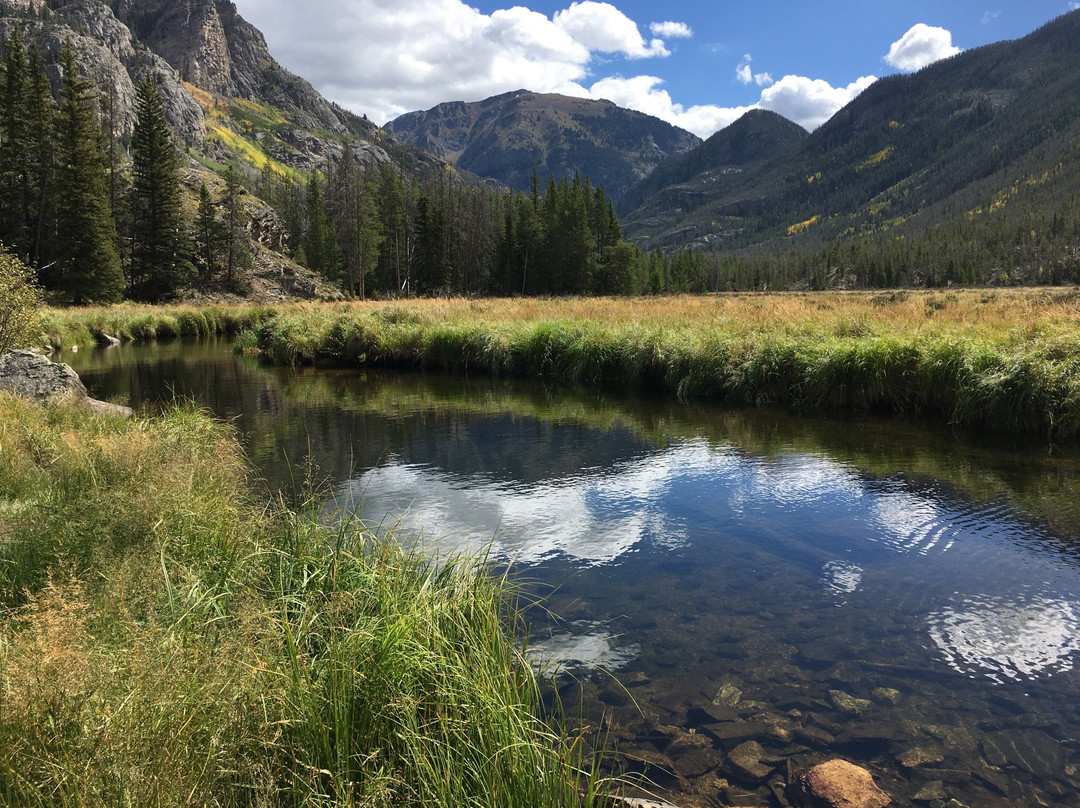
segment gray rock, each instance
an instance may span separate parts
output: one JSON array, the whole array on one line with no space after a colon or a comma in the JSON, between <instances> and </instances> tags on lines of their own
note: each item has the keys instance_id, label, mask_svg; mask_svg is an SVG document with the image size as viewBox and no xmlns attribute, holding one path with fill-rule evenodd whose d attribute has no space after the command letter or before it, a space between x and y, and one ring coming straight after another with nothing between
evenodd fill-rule
<instances>
[{"instance_id":1,"label":"gray rock","mask_svg":"<svg viewBox=\"0 0 1080 808\"><path fill-rule=\"evenodd\" d=\"M944 758L943 752L938 749L932 749L924 747L914 747L904 752L897 757L897 761L905 768L911 769L932 764L937 764L943 762Z\"/></svg>"},{"instance_id":2,"label":"gray rock","mask_svg":"<svg viewBox=\"0 0 1080 808\"><path fill-rule=\"evenodd\" d=\"M934 781L927 784L912 797L913 801L920 802L931 803L940 800L948 800L948 795L941 781Z\"/></svg>"},{"instance_id":3,"label":"gray rock","mask_svg":"<svg viewBox=\"0 0 1080 808\"><path fill-rule=\"evenodd\" d=\"M717 706L723 706L733 708L739 704L743 695L743 691L731 682L726 682L721 685L713 699L712 703Z\"/></svg>"},{"instance_id":4,"label":"gray rock","mask_svg":"<svg viewBox=\"0 0 1080 808\"><path fill-rule=\"evenodd\" d=\"M6 392L40 401L45 401L65 396L70 396L78 401L87 398L87 391L75 371L65 364L53 363L46 357L30 351L15 350L0 357L0 391Z\"/></svg>"},{"instance_id":5,"label":"gray rock","mask_svg":"<svg viewBox=\"0 0 1080 808\"><path fill-rule=\"evenodd\" d=\"M44 402L68 399L82 404L98 415L117 415L129 417L133 414L130 408L91 399L77 374L66 364L54 363L46 357L31 351L20 350L10 352L0 357L0 391Z\"/></svg>"},{"instance_id":6,"label":"gray rock","mask_svg":"<svg viewBox=\"0 0 1080 808\"><path fill-rule=\"evenodd\" d=\"M894 706L898 705L901 700L902 695L897 689L880 687L873 689L872 694L873 698L880 703Z\"/></svg>"},{"instance_id":7,"label":"gray rock","mask_svg":"<svg viewBox=\"0 0 1080 808\"><path fill-rule=\"evenodd\" d=\"M653 799L616 796L610 799L612 808L677 808L669 803Z\"/></svg>"},{"instance_id":8,"label":"gray rock","mask_svg":"<svg viewBox=\"0 0 1080 808\"><path fill-rule=\"evenodd\" d=\"M842 712L854 715L860 715L867 711L873 707L873 703L869 700L857 698L843 691L837 690L829 690L829 697L830 701L835 708Z\"/></svg>"}]
</instances>

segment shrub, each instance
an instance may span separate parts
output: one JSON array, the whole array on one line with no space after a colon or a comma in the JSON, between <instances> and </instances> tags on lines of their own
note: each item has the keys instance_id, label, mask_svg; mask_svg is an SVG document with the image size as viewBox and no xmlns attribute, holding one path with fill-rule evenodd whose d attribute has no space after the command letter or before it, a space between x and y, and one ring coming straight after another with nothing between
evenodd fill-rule
<instances>
[{"instance_id":1,"label":"shrub","mask_svg":"<svg viewBox=\"0 0 1080 808\"><path fill-rule=\"evenodd\" d=\"M27 346L36 335L39 324L41 296L32 271L16 257L0 247L0 355L14 348Z\"/></svg>"}]
</instances>

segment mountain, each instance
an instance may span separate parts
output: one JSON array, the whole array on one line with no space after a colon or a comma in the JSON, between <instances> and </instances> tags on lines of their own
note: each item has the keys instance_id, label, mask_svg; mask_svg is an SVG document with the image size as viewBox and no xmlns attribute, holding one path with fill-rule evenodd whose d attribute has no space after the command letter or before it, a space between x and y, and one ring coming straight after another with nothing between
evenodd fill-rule
<instances>
[{"instance_id":1,"label":"mountain","mask_svg":"<svg viewBox=\"0 0 1080 808\"><path fill-rule=\"evenodd\" d=\"M806 140L808 134L805 129L773 112L754 109L732 124L716 133L703 143L689 152L665 160L647 177L628 189L618 201L620 212L633 212L634 227L639 234L680 220L681 215L711 201L720 186L737 185L748 169L795 149Z\"/></svg>"},{"instance_id":2,"label":"mountain","mask_svg":"<svg viewBox=\"0 0 1080 808\"><path fill-rule=\"evenodd\" d=\"M128 143L136 120L136 87L149 75L161 95L168 123L178 145L187 153L181 176L188 211L193 213L201 185L206 184L218 195L223 187L217 172L227 164L238 164L250 190L272 178L277 182L301 182L314 170L330 171L348 149L359 166L395 165L403 178L444 173L445 160L399 142L371 122L325 100L307 81L287 71L272 58L262 33L246 22L228 0L0 0L0 40L6 42L17 26L23 40L41 52L55 95L63 78L57 62L63 44L70 40L81 74L99 90L103 98L102 124L120 145ZM341 296L329 283L290 260L298 236L272 207L254 194L246 194L243 205L254 261L249 294L269 300L287 296ZM127 170L121 153L119 174Z\"/></svg>"},{"instance_id":3,"label":"mountain","mask_svg":"<svg viewBox=\"0 0 1080 808\"><path fill-rule=\"evenodd\" d=\"M588 175L595 185L603 185L610 196L618 196L652 170L664 158L689 151L701 142L696 136L653 117L619 107L610 102L518 90L474 103L443 103L427 111L408 113L387 124L385 128L401 140L432 152L454 163L457 167L517 189L528 190L534 167L543 183L550 174L557 178Z\"/></svg>"},{"instance_id":4,"label":"mountain","mask_svg":"<svg viewBox=\"0 0 1080 808\"><path fill-rule=\"evenodd\" d=\"M643 246L670 249L724 243L726 248L769 248L826 244L837 238L880 237L899 238L946 226L956 232L975 225L1009 229L1034 212L1075 216L1080 115L1080 12L1070 12L1024 38L970 50L915 73L880 79L810 136L783 138L777 125L754 112L686 155L663 162L648 179L628 191L619 204L627 234ZM738 141L742 129L758 128L775 151L763 147L741 164L727 155L739 152L723 140Z\"/></svg>"},{"instance_id":5,"label":"mountain","mask_svg":"<svg viewBox=\"0 0 1080 808\"><path fill-rule=\"evenodd\" d=\"M149 73L161 91L170 125L182 144L205 153L212 159L239 156L256 165L268 157L289 168L304 170L321 169L339 158L347 146L362 165L375 165L393 161L433 167L440 161L397 143L371 122L325 100L308 82L284 69L271 56L262 34L239 15L230 0L0 0L0 34L5 40L17 24L27 40L36 42L48 64L54 64L64 39L71 39L82 72L113 100L115 134L128 136L134 123L135 86Z\"/></svg>"}]
</instances>

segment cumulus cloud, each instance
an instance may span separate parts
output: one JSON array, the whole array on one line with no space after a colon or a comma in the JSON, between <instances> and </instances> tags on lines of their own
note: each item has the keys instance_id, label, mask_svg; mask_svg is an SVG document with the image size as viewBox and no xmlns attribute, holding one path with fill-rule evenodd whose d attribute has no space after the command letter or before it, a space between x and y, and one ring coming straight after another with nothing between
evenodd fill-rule
<instances>
[{"instance_id":1,"label":"cumulus cloud","mask_svg":"<svg viewBox=\"0 0 1080 808\"><path fill-rule=\"evenodd\" d=\"M876 80L874 76L862 77L846 86L836 88L825 81L789 75L763 89L759 101L750 105L727 107L712 105L696 105L687 107L674 101L664 88L662 78L647 76L609 77L596 82L589 87L589 96L609 100L621 106L652 115L705 138L732 123L752 109L765 109L773 111L812 131L821 125Z\"/></svg>"},{"instance_id":2,"label":"cumulus cloud","mask_svg":"<svg viewBox=\"0 0 1080 808\"><path fill-rule=\"evenodd\" d=\"M844 87L834 87L824 80L792 75L788 75L763 90L759 107L776 112L810 130L818 128L877 79L873 76L864 76Z\"/></svg>"},{"instance_id":3,"label":"cumulus cloud","mask_svg":"<svg viewBox=\"0 0 1080 808\"><path fill-rule=\"evenodd\" d=\"M654 39L647 43L641 35L636 23L611 4L589 0L574 2L568 9L555 13L552 23L591 51L625 54L629 58L646 58L671 55L661 39Z\"/></svg>"},{"instance_id":4,"label":"cumulus cloud","mask_svg":"<svg viewBox=\"0 0 1080 808\"><path fill-rule=\"evenodd\" d=\"M935 62L960 53L961 49L953 45L951 32L943 28L917 23L898 40L892 44L884 60L890 65L904 71L915 71Z\"/></svg>"},{"instance_id":5,"label":"cumulus cloud","mask_svg":"<svg viewBox=\"0 0 1080 808\"><path fill-rule=\"evenodd\" d=\"M681 22L666 21L651 23L650 28L651 33L655 36L669 38L689 38L693 36L692 29L686 24Z\"/></svg>"},{"instance_id":6,"label":"cumulus cloud","mask_svg":"<svg viewBox=\"0 0 1080 808\"><path fill-rule=\"evenodd\" d=\"M770 74L766 72L762 73L754 73L751 67L752 58L750 54L745 54L742 60L736 68L736 77L742 83L747 85L754 83L758 86L768 86L774 83L774 80Z\"/></svg>"},{"instance_id":7,"label":"cumulus cloud","mask_svg":"<svg viewBox=\"0 0 1080 808\"><path fill-rule=\"evenodd\" d=\"M704 138L731 124L755 106L722 107L713 105L696 105L687 107L675 102L667 91L661 87L663 79L647 75L628 78L616 77L605 78L593 84L589 89L591 97L609 100L620 106L652 115Z\"/></svg>"}]
</instances>

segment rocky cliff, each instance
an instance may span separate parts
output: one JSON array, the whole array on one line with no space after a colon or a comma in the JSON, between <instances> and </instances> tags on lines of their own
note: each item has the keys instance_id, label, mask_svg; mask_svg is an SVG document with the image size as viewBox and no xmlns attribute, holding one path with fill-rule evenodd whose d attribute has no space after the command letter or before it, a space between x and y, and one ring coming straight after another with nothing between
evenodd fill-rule
<instances>
[{"instance_id":1,"label":"rocky cliff","mask_svg":"<svg viewBox=\"0 0 1080 808\"><path fill-rule=\"evenodd\" d=\"M53 65L65 39L71 39L83 74L113 100L115 134L129 135L135 119L135 88L149 73L163 94L169 121L181 144L208 151L211 157L233 156L258 164L260 152L293 169L324 169L350 147L359 163L367 165L406 161L423 169L440 163L414 149L407 149L366 119L328 102L308 82L284 69L272 58L262 34L239 15L234 4L226 0L0 0L0 34L5 40L16 25L21 27L25 40L35 42L49 65ZM51 77L58 84L59 72L52 66Z\"/></svg>"}]
</instances>

